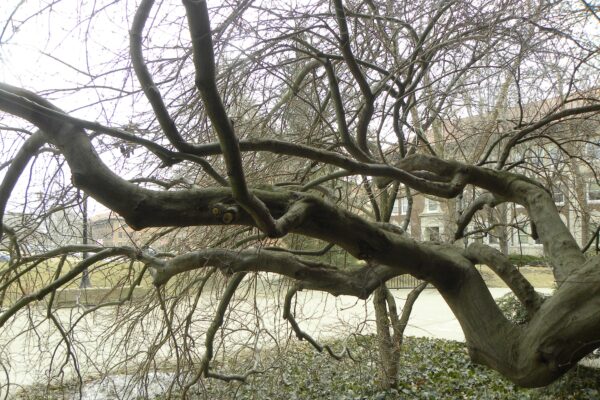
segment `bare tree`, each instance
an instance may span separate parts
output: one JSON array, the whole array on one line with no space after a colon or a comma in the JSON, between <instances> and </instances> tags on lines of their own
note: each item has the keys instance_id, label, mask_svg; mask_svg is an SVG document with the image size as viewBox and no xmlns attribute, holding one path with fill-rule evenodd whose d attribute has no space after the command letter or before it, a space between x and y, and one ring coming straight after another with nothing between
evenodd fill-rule
<instances>
[{"instance_id":1,"label":"bare tree","mask_svg":"<svg viewBox=\"0 0 600 400\"><path fill-rule=\"evenodd\" d=\"M161 314L166 324L153 343L170 344L185 392L203 376L242 381L257 368L227 376L211 369L214 337L225 322L229 306L251 272L272 272L295 281L282 310L297 336L338 357L302 331L291 313L290 302L300 289L367 298L373 293L380 308L379 328L395 325L400 336L406 321L398 320L393 299L382 285L391 278L407 273L433 285L443 296L463 328L471 358L523 386L547 386L600 345L600 257L586 257L560 217L550 192L538 178L548 169L543 163L526 163L524 148L535 141L554 144L566 159L585 160L585 154L568 151L590 141L598 131L572 130L565 136L562 125L582 123L596 127L600 110L595 39L587 24L596 23L587 8L573 2L489 2L449 1L395 2L315 1L305 5L242 1L209 7L206 1L184 0L182 5L143 0L135 7L107 2L102 7L83 5L76 15L76 27L85 26L86 66L46 53L45 62L60 62L78 84L49 91L0 83L0 108L5 114L2 128L4 177L0 189L0 208L5 216L1 234L13 256L1 272L1 294L33 275L43 259L61 258L50 277L23 291L0 315L0 326L8 325L15 314L44 298L54 299L56 291L94 268L105 268L108 275L126 260L131 262L127 278L114 284L132 288L120 303L132 298L133 287L148 278L156 288L143 315ZM156 255L143 246L66 245L29 254L24 243L56 209L77 205L77 189L120 216L132 229L151 231L150 243L162 235L186 239ZM454 245L483 206L501 210L512 202L524 207L554 273L558 290L544 302L504 254L483 244ZM399 188L449 202L456 225L443 241L414 240L388 220ZM190 335L194 312L180 320L176 311L179 306L198 307L199 293L216 270L229 277L206 332L206 352L197 360ZM33 220L30 231L7 223L7 204L19 180L29 176L27 166L47 163L41 199L26 198L21 207ZM528 310L531 320L521 327L509 322L498 308L475 265L486 264L502 278ZM14 41L25 26L55 9L16 10L7 19L0 43ZM367 262L354 266L316 258L335 247L351 258ZM95 52L108 21L119 41ZM68 255L79 252L92 254L65 269ZM48 315L68 344L70 337L48 307ZM148 371L160 345L150 349L144 371ZM478 124L463 123L474 108ZM72 102L92 92L97 100ZM74 105L69 113L59 107L62 102ZM556 70L564 87L556 88ZM129 45L121 45L128 30Z\"/></svg>"}]
</instances>

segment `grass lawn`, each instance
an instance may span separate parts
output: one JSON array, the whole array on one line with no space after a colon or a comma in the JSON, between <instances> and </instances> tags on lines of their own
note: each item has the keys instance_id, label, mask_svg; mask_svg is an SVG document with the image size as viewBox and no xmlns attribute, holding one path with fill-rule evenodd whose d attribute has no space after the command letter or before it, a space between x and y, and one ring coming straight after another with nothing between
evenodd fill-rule
<instances>
[{"instance_id":1,"label":"grass lawn","mask_svg":"<svg viewBox=\"0 0 600 400\"><path fill-rule=\"evenodd\" d=\"M144 266L139 262L131 263L125 263L121 262L113 262L99 263L90 268L89 273L90 278L93 288L116 288L129 287L134 281ZM58 258L42 262L33 269L27 272L9 286L6 290L5 304L10 304L24 295L30 294L47 285L54 280L59 262ZM81 281L80 276L62 287L61 289L66 291L78 289ZM78 263L79 259L67 259L61 272L61 276L65 274ZM148 274L143 280L140 286L147 287L151 287L151 279ZM28 268L28 265L23 265L18 268L16 272L18 273ZM0 264L0 269L7 267L6 263ZM13 273L8 278L13 278ZM123 289L117 289L118 292Z\"/></svg>"},{"instance_id":2,"label":"grass lawn","mask_svg":"<svg viewBox=\"0 0 600 400\"><path fill-rule=\"evenodd\" d=\"M98 264L89 270L92 287L85 292L82 298L79 292L80 278L75 279L61 288L61 292L54 301L57 306L72 306L79 301L85 304L95 304L106 301L113 301L125 295L143 267L142 263L124 263L118 261ZM19 280L8 287L4 301L5 305L12 304L24 294L32 293L51 282L54 278L58 263L58 259L54 259L39 264L35 269L25 274ZM535 288L549 288L554 287L554 278L550 269L543 266L524 266L519 269ZM485 266L477 266L479 270L489 287L506 287L505 283L491 270ZM135 290L135 298L141 298L144 293L153 288L150 275L146 273L139 286ZM65 263L62 274L67 273L79 260L71 259ZM21 266L20 271L27 266ZM182 279L187 279L182 274ZM5 262L1 267L5 267Z\"/></svg>"},{"instance_id":3,"label":"grass lawn","mask_svg":"<svg viewBox=\"0 0 600 400\"><path fill-rule=\"evenodd\" d=\"M554 277L550 268L545 266L523 266L518 269L535 288L551 288L555 287L555 282ZM477 266L478 269L489 287L506 287L506 285L488 266Z\"/></svg>"}]
</instances>

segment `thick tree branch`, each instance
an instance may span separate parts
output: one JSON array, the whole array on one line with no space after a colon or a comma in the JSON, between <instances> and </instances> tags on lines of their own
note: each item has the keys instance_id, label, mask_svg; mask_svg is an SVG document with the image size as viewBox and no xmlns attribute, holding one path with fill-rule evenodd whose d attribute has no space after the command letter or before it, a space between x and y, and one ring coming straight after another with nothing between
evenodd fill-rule
<instances>
[{"instance_id":1,"label":"thick tree branch","mask_svg":"<svg viewBox=\"0 0 600 400\"><path fill-rule=\"evenodd\" d=\"M216 83L215 63L207 5L205 1L184 0L192 42L196 75L196 85L200 92L205 109L219 138L220 145L227 168L227 173L235 201L248 212L261 230L269 237L280 237L286 234L300 216L296 208L291 209L291 214L278 221L274 219L266 205L248 189L245 176L238 140L219 94Z\"/></svg>"},{"instance_id":2,"label":"thick tree branch","mask_svg":"<svg viewBox=\"0 0 600 400\"><path fill-rule=\"evenodd\" d=\"M336 17L339 28L340 38L339 38L342 54L347 65L352 75L358 84L364 100L364 106L360 112L357 125L357 142L361 151L368 155L370 153L367 141L368 126L373 116L375 96L373 94L365 76L361 70L354 56L350 42L350 37L344 8L342 0L334 0Z\"/></svg>"},{"instance_id":3,"label":"thick tree branch","mask_svg":"<svg viewBox=\"0 0 600 400\"><path fill-rule=\"evenodd\" d=\"M330 243L320 249L316 250L297 250L289 249L278 247L265 247L265 250L287 252L294 255L303 256L321 256L325 254L334 247L334 243Z\"/></svg>"},{"instance_id":4,"label":"thick tree branch","mask_svg":"<svg viewBox=\"0 0 600 400\"><path fill-rule=\"evenodd\" d=\"M86 129L104 133L110 136L143 146L153 153L163 162L164 166L170 166L183 160L191 161L200 165L206 173L223 186L227 186L227 181L218 174L206 160L195 154L174 152L163 147L150 140L136 136L125 130L103 126L102 124L73 117L66 114L64 112L42 98L26 90L2 83L0 83L0 89L2 109L20 116L38 126L42 125L48 128L53 124L73 125L81 130Z\"/></svg>"},{"instance_id":5,"label":"thick tree branch","mask_svg":"<svg viewBox=\"0 0 600 400\"><path fill-rule=\"evenodd\" d=\"M451 177L452 181L459 182L456 187L462 187L466 184L470 184L488 191L499 199L503 199L523 205L528 211L532 221L536 225L538 234L544 246L544 251L553 268L557 284L561 284L569 274L585 263L585 258L573 236L562 221L550 194L545 188L535 181L522 175L470 165L466 165L458 162L445 160L422 154L415 154L398 161L397 166L402 169L411 172L424 171L446 177ZM380 187L388 184L390 180L380 179L378 183ZM471 211L475 211L482 203L477 203Z\"/></svg>"},{"instance_id":6,"label":"thick tree branch","mask_svg":"<svg viewBox=\"0 0 600 400\"><path fill-rule=\"evenodd\" d=\"M332 100L334 105L334 109L338 128L338 132L342 140L343 145L350 154L358 160L363 162L367 162L371 161L370 156L362 149L357 145L354 139L350 134L347 121L339 84L334 67L330 60L326 59L324 63L325 69L327 73L329 86Z\"/></svg>"},{"instance_id":7,"label":"thick tree branch","mask_svg":"<svg viewBox=\"0 0 600 400\"><path fill-rule=\"evenodd\" d=\"M472 243L467 249L466 254L474 263L487 265L502 279L513 292L526 309L527 313L530 318L537 312L542 303L543 299L535 290L532 286L510 261L507 257L497 250L484 244Z\"/></svg>"},{"instance_id":8,"label":"thick tree branch","mask_svg":"<svg viewBox=\"0 0 600 400\"><path fill-rule=\"evenodd\" d=\"M140 83L143 91L151 106L163 131L171 143L179 150L185 152L188 147L186 142L180 134L175 123L169 113L158 88L154 82L144 60L142 49L143 30L155 0L142 0L135 14L130 32L130 52L133 68Z\"/></svg>"},{"instance_id":9,"label":"thick tree branch","mask_svg":"<svg viewBox=\"0 0 600 400\"><path fill-rule=\"evenodd\" d=\"M463 210L459 217L457 221L457 228L454 239L457 240L464 237L464 231L474 216L476 212L484 208L484 206L494 207L504 201L491 193L484 193L475 199L467 208Z\"/></svg>"},{"instance_id":10,"label":"thick tree branch","mask_svg":"<svg viewBox=\"0 0 600 400\"><path fill-rule=\"evenodd\" d=\"M301 288L306 289L325 291L334 295L351 295L361 298L366 298L378 285L403 272L401 270L380 265L375 267L362 267L340 270L333 266L319 262L301 258L288 253L262 249L235 250L219 249L206 249L182 255L166 260L148 258L144 259L152 267L151 272L155 285L163 285L172 277L181 273L207 267L216 267L227 273L258 271L277 273L298 280Z\"/></svg>"}]
</instances>

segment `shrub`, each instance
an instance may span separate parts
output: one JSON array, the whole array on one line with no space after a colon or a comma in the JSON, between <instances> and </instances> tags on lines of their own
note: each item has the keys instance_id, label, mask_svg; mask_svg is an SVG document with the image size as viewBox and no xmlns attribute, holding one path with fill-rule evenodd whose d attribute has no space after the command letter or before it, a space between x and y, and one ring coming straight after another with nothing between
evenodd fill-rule
<instances>
[{"instance_id":1,"label":"shrub","mask_svg":"<svg viewBox=\"0 0 600 400\"><path fill-rule=\"evenodd\" d=\"M541 266L546 266L547 264L546 260L542 257L532 256L534 255L513 254L509 254L509 259L512 263L518 265Z\"/></svg>"},{"instance_id":2,"label":"shrub","mask_svg":"<svg viewBox=\"0 0 600 400\"><path fill-rule=\"evenodd\" d=\"M508 320L514 323L519 324L525 324L528 320L528 316L525 308L512 292L497 299L496 301L499 307Z\"/></svg>"}]
</instances>

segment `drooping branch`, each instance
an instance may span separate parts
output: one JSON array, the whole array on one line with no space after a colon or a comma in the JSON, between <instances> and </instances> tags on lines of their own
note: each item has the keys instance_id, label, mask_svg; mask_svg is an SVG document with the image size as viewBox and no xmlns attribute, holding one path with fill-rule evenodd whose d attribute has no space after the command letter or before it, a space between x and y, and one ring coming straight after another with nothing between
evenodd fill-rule
<instances>
[{"instance_id":1,"label":"drooping branch","mask_svg":"<svg viewBox=\"0 0 600 400\"><path fill-rule=\"evenodd\" d=\"M219 138L220 147L224 158L234 200L250 215L260 229L269 237L281 237L302 221L304 205L299 202L293 203L287 213L277 220L272 215L268 207L253 193L249 190L246 180L238 140L217 88L213 47L207 5L205 1L184 0L192 42L193 56L196 75L196 85L200 92L205 109Z\"/></svg>"},{"instance_id":2,"label":"drooping branch","mask_svg":"<svg viewBox=\"0 0 600 400\"><path fill-rule=\"evenodd\" d=\"M130 32L130 52L133 69L141 85L142 89L152 108L163 131L171 143L179 150L185 151L187 143L180 134L175 123L169 113L158 88L154 82L145 62L142 50L143 30L155 0L142 0L135 14Z\"/></svg>"},{"instance_id":3,"label":"drooping branch","mask_svg":"<svg viewBox=\"0 0 600 400\"><path fill-rule=\"evenodd\" d=\"M332 173L315 179L303 185L300 190L302 191L306 191L312 188L316 188L323 183L343 177L349 176L353 174L347 171L343 170L339 170Z\"/></svg>"},{"instance_id":4,"label":"drooping branch","mask_svg":"<svg viewBox=\"0 0 600 400\"><path fill-rule=\"evenodd\" d=\"M535 131L556 121L572 116L592 113L600 111L600 104L593 104L584 106L569 108L550 114L536 122L529 125L524 128L517 130L505 145L499 158L497 163L496 168L500 169L505 165L515 145L516 145L527 135Z\"/></svg>"},{"instance_id":5,"label":"drooping branch","mask_svg":"<svg viewBox=\"0 0 600 400\"><path fill-rule=\"evenodd\" d=\"M300 340L305 340L309 343L320 353L322 353L324 349L332 357L337 360L342 360L345 354L352 358L350 351L346 346L338 353L335 353L329 345L322 345L310 335L301 329L294 316L291 310L291 303L296 294L301 288L298 284L289 289L285 296L283 312L283 318L288 321L297 337Z\"/></svg>"},{"instance_id":6,"label":"drooping branch","mask_svg":"<svg viewBox=\"0 0 600 400\"><path fill-rule=\"evenodd\" d=\"M283 94L280 100L271 108L267 114L264 119L264 124L267 124L272 118L275 113L280 110L282 106L292 99L299 91L303 82L307 75L323 64L318 60L313 60L305 65L298 71L291 84L287 91Z\"/></svg>"},{"instance_id":7,"label":"drooping branch","mask_svg":"<svg viewBox=\"0 0 600 400\"><path fill-rule=\"evenodd\" d=\"M49 284L31 294L24 296L13 304L0 315L0 327L2 327L14 314L34 301L41 300L46 296L71 281L88 268L97 262L107 258L122 255L126 255L133 258L136 257L135 249L120 247L105 249L83 260L73 267L69 272L54 280Z\"/></svg>"},{"instance_id":8,"label":"drooping branch","mask_svg":"<svg viewBox=\"0 0 600 400\"><path fill-rule=\"evenodd\" d=\"M344 8L342 0L334 0L335 12L337 21L339 28L339 38L342 54L347 65L351 73L358 85L364 99L364 104L358 118L357 129L357 142L361 151L368 155L370 153L367 141L368 126L373 116L375 98L365 76L361 70L359 65L356 60L351 47L349 31Z\"/></svg>"},{"instance_id":9,"label":"drooping branch","mask_svg":"<svg viewBox=\"0 0 600 400\"><path fill-rule=\"evenodd\" d=\"M41 97L26 90L2 83L0 83L2 110L18 115L39 127L44 125L50 132L57 127L53 124L62 125L65 129L70 123L81 130L86 129L106 134L113 137L143 146L157 156L162 162L164 166L170 166L183 160L191 161L200 165L206 173L222 186L227 186L226 180L220 176L208 162L197 154L174 152L150 140L132 134L122 129L105 126L99 123L70 116ZM69 130L74 128L70 125Z\"/></svg>"},{"instance_id":10,"label":"drooping branch","mask_svg":"<svg viewBox=\"0 0 600 400\"><path fill-rule=\"evenodd\" d=\"M160 92L149 71L144 60L142 49L143 30L155 0L143 0L136 12L130 33L130 51L133 68L145 94L163 131L171 143L182 153L193 154L197 151L197 147L187 142L181 135L174 121L171 117ZM214 170L206 160L196 157L194 161L200 163L210 176L212 176L219 183L226 186L227 182Z\"/></svg>"},{"instance_id":11,"label":"drooping branch","mask_svg":"<svg viewBox=\"0 0 600 400\"><path fill-rule=\"evenodd\" d=\"M354 139L350 134L349 128L346 119L346 114L342 98L339 84L334 67L329 59L325 60L324 64L328 79L331 96L333 102L339 134L342 140L343 145L349 153L359 161L367 162L371 160L368 154L363 151L357 144Z\"/></svg>"},{"instance_id":12,"label":"drooping branch","mask_svg":"<svg viewBox=\"0 0 600 400\"><path fill-rule=\"evenodd\" d=\"M214 356L214 340L216 335L223 324L226 311L238 287L246 275L243 271L235 274L231 277L227 286L221 298L213 319L206 332L205 343L205 352L202 358L197 372L194 378L189 381L184 388L182 396L185 398L187 393L192 386L197 383L201 376L210 377L226 381L236 381L245 382L248 376L256 372L254 369L243 375L231 375L210 371L210 363Z\"/></svg>"},{"instance_id":13,"label":"drooping branch","mask_svg":"<svg viewBox=\"0 0 600 400\"><path fill-rule=\"evenodd\" d=\"M200 92L206 112L217 134L227 169L227 173L235 201L250 214L261 230L271 237L277 237L283 235L265 204L248 190L238 141L231 122L228 116L217 88L213 47L207 5L205 1L184 0L192 42L193 56L196 75L196 85Z\"/></svg>"},{"instance_id":14,"label":"drooping branch","mask_svg":"<svg viewBox=\"0 0 600 400\"><path fill-rule=\"evenodd\" d=\"M233 223L247 225L257 224L254 216L240 212L225 220L211 212L216 204L237 199L228 189L214 189L161 192L146 190L121 179L105 166L95 152L87 135L75 126L60 119L50 118L44 113L32 113L30 105L34 99L47 108L54 108L51 104L29 92L3 85L3 90L0 94L0 108L27 119L42 129L50 140L62 151L72 170L74 184L123 216L128 223L135 228L154 226L187 226L199 224L212 224ZM585 260L578 245L560 218L550 194L535 181L517 174L468 165L421 154L415 154L398 161L398 167L370 164L366 165L370 175L381 177L393 176L405 184L425 193L452 197L461 192L465 184L471 184L526 207L537 229L559 284L575 269L582 265ZM282 234L287 231L306 232L328 241L339 244L361 259L373 254L373 250L363 251L354 239L346 241L347 237L325 232L324 226L314 225L314 217L324 211L340 223L347 217L355 219L351 214L340 215L334 207L310 195L293 192L254 191L269 213L281 219L275 233ZM449 182L432 182L411 173L423 171L443 177ZM374 237L364 240L368 243L382 234L371 225L360 222L369 226L364 232L374 232ZM9 90L23 92L29 99L13 94ZM422 268L433 271L419 262L418 274L422 273ZM385 240L380 244L374 244L374 249L383 246L389 240ZM283 218L289 209L289 218ZM348 231L340 225L341 231ZM309 214L313 220L307 221Z\"/></svg>"},{"instance_id":15,"label":"drooping branch","mask_svg":"<svg viewBox=\"0 0 600 400\"><path fill-rule=\"evenodd\" d=\"M62 145L67 147L75 153L82 150L82 146L90 148L83 153L87 156L93 152L91 144L83 145L83 141L90 142L81 128L98 130L119 138L143 145L170 164L175 160L185 159L199 163L205 171L221 184L226 183L201 156L220 154L221 152L219 144L210 144L199 146L194 150L194 154L173 152L145 139L136 137L125 131L104 127L98 124L68 116L41 97L23 89L0 83L0 109L21 117L36 125L55 138L63 140ZM372 164L360 162L334 152L277 140L252 140L240 142L240 151L267 151L275 153L306 158L340 167L348 171L349 175L353 173L395 179L422 192L446 198L454 197L462 188L460 181L448 182L435 182L413 175L402 169L382 164ZM108 172L106 167L93 161L96 157L88 157L92 163L91 167L98 167ZM79 139L71 143L66 139L70 134ZM55 139L52 143L57 144Z\"/></svg>"},{"instance_id":16,"label":"drooping branch","mask_svg":"<svg viewBox=\"0 0 600 400\"><path fill-rule=\"evenodd\" d=\"M14 259L11 257L9 268L5 271L6 277L0 286L0 292L4 291L14 282L18 281L20 278L36 268L43 262L50 259L58 256L62 257L75 252L90 252L97 253L103 250L103 247L84 245L71 245L58 248L48 252L33 256L16 258ZM26 268L21 268L19 267L29 264ZM13 276L9 278L11 272Z\"/></svg>"},{"instance_id":17,"label":"drooping branch","mask_svg":"<svg viewBox=\"0 0 600 400\"><path fill-rule=\"evenodd\" d=\"M40 148L45 144L46 139L42 131L38 131L27 139L16 154L7 170L0 186L0 240L2 237L4 224L2 223L7 203L14 188L19 178L30 161L37 153Z\"/></svg>"},{"instance_id":18,"label":"drooping branch","mask_svg":"<svg viewBox=\"0 0 600 400\"><path fill-rule=\"evenodd\" d=\"M254 221L248 214L231 207L233 200L231 190L224 188L220 189L212 188L200 190L156 191L145 189L120 178L106 167L95 152L89 138L80 129L59 118L51 118L46 114L31 112L30 103L39 97L29 92L23 91L30 99L4 91L0 97L0 107L43 127L48 137L62 152L71 168L74 184L109 208L119 213L129 225L136 229L147 227L209 225L232 223L242 225L255 225ZM413 268L415 274L434 277L436 266L448 262L447 256L442 252L432 257L431 252L436 250L418 245L406 237L398 237L346 211L340 209L310 194L284 191L254 191L270 209L274 216L282 217L288 210L294 210L288 219L282 220L289 226L294 226L293 231L307 234L340 245L358 258L381 257L382 264L395 265L400 258ZM398 258L404 249L410 249L411 256ZM215 209L220 210L223 206L232 212L214 213ZM372 166L376 170L387 170L387 166ZM411 176L403 171L395 169L402 176ZM440 275L440 284L449 277ZM303 203L294 208L289 207L297 202ZM394 249L390 254L382 249ZM39 98L44 106L51 106ZM5 84L6 89L17 90ZM318 221L328 221L324 225Z\"/></svg>"}]
</instances>

